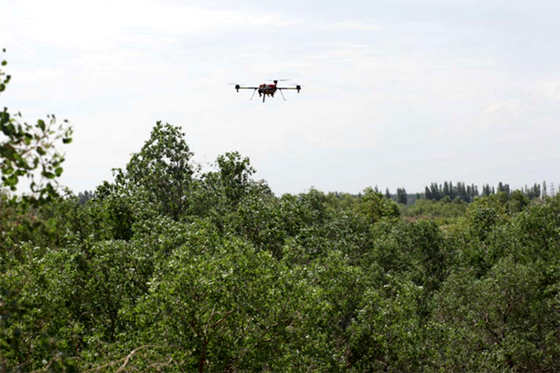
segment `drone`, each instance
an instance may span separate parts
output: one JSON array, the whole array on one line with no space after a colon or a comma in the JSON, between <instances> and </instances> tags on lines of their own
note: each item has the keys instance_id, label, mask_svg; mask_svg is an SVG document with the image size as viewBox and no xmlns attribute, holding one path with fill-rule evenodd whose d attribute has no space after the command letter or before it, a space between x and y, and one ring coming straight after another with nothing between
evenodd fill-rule
<instances>
[{"instance_id":1,"label":"drone","mask_svg":"<svg viewBox=\"0 0 560 373\"><path fill-rule=\"evenodd\" d=\"M277 87L278 82L283 80L273 80L273 84L261 84L257 87L248 87L240 86L239 84L235 84L235 88L238 93L240 89L253 89L254 91L252 96L250 100L252 100L255 95L258 91L259 97L263 97L263 104L265 101L267 95L273 98L276 92L279 91L283 98L285 102L286 100L281 90L295 90L299 93L301 89L301 85L295 85L295 87Z\"/></svg>"}]
</instances>

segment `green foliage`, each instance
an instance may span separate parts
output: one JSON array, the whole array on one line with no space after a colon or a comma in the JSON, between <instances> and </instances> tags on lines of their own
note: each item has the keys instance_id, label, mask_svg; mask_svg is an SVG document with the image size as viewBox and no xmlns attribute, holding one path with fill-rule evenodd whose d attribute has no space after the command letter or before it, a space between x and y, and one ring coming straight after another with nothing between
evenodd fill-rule
<instances>
[{"instance_id":1,"label":"green foliage","mask_svg":"<svg viewBox=\"0 0 560 373\"><path fill-rule=\"evenodd\" d=\"M472 202L479 194L478 187L473 184L471 185L467 185L463 182L459 182L454 186L452 182L445 181L444 184L432 183L429 187L425 186L424 199L439 201L448 196L452 200L457 198L466 202ZM491 192L486 193L486 185L483 188L483 195L487 195Z\"/></svg>"},{"instance_id":2,"label":"green foliage","mask_svg":"<svg viewBox=\"0 0 560 373\"><path fill-rule=\"evenodd\" d=\"M125 170L115 169L117 193L129 196L135 194L142 200L139 204L148 204L154 207L158 212L178 219L187 208L187 203L185 196L190 187L195 170L190 162L192 155L188 146L183 138L180 127L175 127L158 121L151 134L150 138L144 145L139 153L133 154Z\"/></svg>"},{"instance_id":3,"label":"green foliage","mask_svg":"<svg viewBox=\"0 0 560 373\"><path fill-rule=\"evenodd\" d=\"M405 205L407 205L407 197L406 190L403 188L397 188L397 203Z\"/></svg>"},{"instance_id":4,"label":"green foliage","mask_svg":"<svg viewBox=\"0 0 560 373\"><path fill-rule=\"evenodd\" d=\"M510 257L504 257L496 263L484 277L477 279L469 269L461 270L451 276L438 298L438 308L436 312L438 323L444 328L445 342L444 363L447 370L490 371L554 371L558 360L558 328L560 320L555 309L556 299L551 296L549 287L543 286L543 273L535 266L518 263ZM472 351L480 351L474 355Z\"/></svg>"},{"instance_id":5,"label":"green foliage","mask_svg":"<svg viewBox=\"0 0 560 373\"><path fill-rule=\"evenodd\" d=\"M163 345L173 349L173 359L179 362L177 367L184 371L204 370L219 371L245 369L252 370L277 369L277 360L281 360L285 352L282 344L295 322L298 299L302 294L293 278L285 275L281 267L267 251L258 252L251 246L237 239L231 239L221 242L208 241L194 232L195 236L186 245L178 247L162 265L158 267L150 284L149 296L138 306L141 322L148 334L147 338L154 344Z\"/></svg>"},{"instance_id":6,"label":"green foliage","mask_svg":"<svg viewBox=\"0 0 560 373\"><path fill-rule=\"evenodd\" d=\"M57 195L56 191L57 185L56 178L61 176L63 169L61 165L64 161L64 157L56 149L56 144L60 139L65 144L71 142L72 130L64 125L57 125L55 115L47 115L47 121L40 119L34 124L22 123L22 115L18 113L11 115L5 107L0 114L0 166L2 185L8 188L12 191L16 191L21 177L28 178L32 195L21 198L20 202L36 205ZM0 92L3 92L12 77L0 69ZM0 65L7 66L6 60Z\"/></svg>"},{"instance_id":7,"label":"green foliage","mask_svg":"<svg viewBox=\"0 0 560 373\"><path fill-rule=\"evenodd\" d=\"M354 371L393 371L397 372L420 371L425 371L429 356L429 352L422 348L423 324L417 312L418 300L422 297L423 289L404 279L388 277L388 282L381 287L368 289L363 295L359 310L350 329L351 334L350 339L351 353Z\"/></svg>"},{"instance_id":8,"label":"green foliage","mask_svg":"<svg viewBox=\"0 0 560 373\"><path fill-rule=\"evenodd\" d=\"M369 187L364 190L364 194L357 204L354 209L357 213L367 218L370 223L373 224L384 218L394 218L399 217L400 213L397 205L390 200L383 198L382 194L373 190L373 188Z\"/></svg>"},{"instance_id":9,"label":"green foliage","mask_svg":"<svg viewBox=\"0 0 560 373\"><path fill-rule=\"evenodd\" d=\"M217 162L219 172L220 180L226 196L231 202L235 204L239 202L246 193L250 181L250 177L255 171L250 165L249 158L242 158L238 152L231 153L227 153L218 157Z\"/></svg>"},{"instance_id":10,"label":"green foliage","mask_svg":"<svg viewBox=\"0 0 560 373\"><path fill-rule=\"evenodd\" d=\"M431 217L436 219L441 218L447 219L451 221L464 216L468 206L467 203L458 198L452 201L448 196L439 201L420 199L415 202L411 207L401 208L402 217L419 218L424 218Z\"/></svg>"},{"instance_id":11,"label":"green foliage","mask_svg":"<svg viewBox=\"0 0 560 373\"><path fill-rule=\"evenodd\" d=\"M5 107L0 114L0 169L1 173L0 194L0 267L2 271L0 278L0 370L4 372L25 370L36 361L43 360L47 362L49 368L54 370L63 366L72 366L58 347L56 341L49 337L37 323L35 304L22 293L25 284L34 280L33 275L29 281L20 271L24 266L34 264L34 260L26 260L20 267L18 260L22 254L21 245L27 240L40 236L43 242L52 240L54 233L52 227L54 221L38 219L34 210L58 197L58 186L57 179L62 175L64 158L56 149L56 145L59 140L66 144L71 142L72 129L63 125L57 127L55 115L47 115L47 122L40 119L34 124L21 123L21 113L11 115ZM21 178L28 178L31 194L11 195L5 189L15 192ZM4 92L12 77L0 69L0 93ZM36 336L36 347L30 342L31 336ZM8 63L3 60L0 66L5 67Z\"/></svg>"},{"instance_id":12,"label":"green foliage","mask_svg":"<svg viewBox=\"0 0 560 373\"><path fill-rule=\"evenodd\" d=\"M250 179L255 172L248 159L235 152L219 156L213 169L203 173L192 164L192 155L179 128L158 122L141 151L133 155L125 170L117 170L115 183L104 182L92 193L75 196L70 193L48 200L32 209L14 205L8 191L0 191L0 228L5 249L0 258L0 371L78 371L101 372L163 371L167 372L204 371L431 372L462 371L507 372L555 372L560 360L560 258L560 197L530 201L524 193L503 191L476 198L469 204L460 196L450 197L455 185L442 186L447 193L437 201L423 199L406 208L369 187L362 194L324 193L313 188L298 195L275 196L264 182ZM23 220L34 220L42 224L21 228Z\"/></svg>"}]
</instances>

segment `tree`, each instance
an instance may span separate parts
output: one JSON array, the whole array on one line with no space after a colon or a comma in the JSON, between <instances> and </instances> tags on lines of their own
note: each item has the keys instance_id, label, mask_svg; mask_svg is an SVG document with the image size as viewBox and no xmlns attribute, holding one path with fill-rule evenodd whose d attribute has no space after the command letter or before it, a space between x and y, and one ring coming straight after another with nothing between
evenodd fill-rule
<instances>
[{"instance_id":1,"label":"tree","mask_svg":"<svg viewBox=\"0 0 560 373\"><path fill-rule=\"evenodd\" d=\"M450 186L447 181L445 181L443 187L443 195L445 196L449 196L451 199L451 193Z\"/></svg>"},{"instance_id":2,"label":"tree","mask_svg":"<svg viewBox=\"0 0 560 373\"><path fill-rule=\"evenodd\" d=\"M87 190L83 192L79 192L78 195L79 203L82 205L86 203L88 201L94 198L95 198L95 193L91 191L87 191Z\"/></svg>"},{"instance_id":3,"label":"tree","mask_svg":"<svg viewBox=\"0 0 560 373\"><path fill-rule=\"evenodd\" d=\"M371 224L373 224L385 217L392 218L400 215L397 205L391 200L384 199L382 193L377 193L370 187L364 189L364 194L357 205L354 207L356 212L366 217Z\"/></svg>"},{"instance_id":4,"label":"tree","mask_svg":"<svg viewBox=\"0 0 560 373\"><path fill-rule=\"evenodd\" d=\"M219 169L220 180L223 188L228 199L234 203L237 203L244 195L249 185L250 177L255 171L250 165L250 161L248 157L242 158L238 152L232 152L218 157L217 162Z\"/></svg>"},{"instance_id":5,"label":"tree","mask_svg":"<svg viewBox=\"0 0 560 373\"><path fill-rule=\"evenodd\" d=\"M434 199L432 195L431 189L430 188L426 186L425 189L424 196L426 200L430 200Z\"/></svg>"},{"instance_id":6,"label":"tree","mask_svg":"<svg viewBox=\"0 0 560 373\"><path fill-rule=\"evenodd\" d=\"M20 201L36 205L57 195L56 191L58 184L56 180L63 172L62 164L64 160L64 156L57 151L56 144L60 139L65 145L71 142L72 129L63 125L57 125L55 115L47 115L47 121L40 119L33 125L21 123L22 115L18 113L12 116L5 107L0 114L0 130L2 134L0 138L0 168L2 175L2 184L12 191L16 191L20 177L29 178L32 195L22 197ZM4 92L12 77L0 69L0 93ZM3 59L1 66L6 66L7 62ZM39 171L39 175L34 171Z\"/></svg>"},{"instance_id":7,"label":"tree","mask_svg":"<svg viewBox=\"0 0 560 373\"><path fill-rule=\"evenodd\" d=\"M442 197L441 193L441 189L438 185L437 183L432 183L430 187L431 196L432 198L430 199L434 199L439 201Z\"/></svg>"},{"instance_id":8,"label":"tree","mask_svg":"<svg viewBox=\"0 0 560 373\"><path fill-rule=\"evenodd\" d=\"M510 192L510 188L509 184L504 184L501 182L499 182L497 190L499 192L503 192L507 194L511 193Z\"/></svg>"},{"instance_id":9,"label":"tree","mask_svg":"<svg viewBox=\"0 0 560 373\"><path fill-rule=\"evenodd\" d=\"M551 308L556 302L547 300L546 289L541 288L543 272L536 266L520 263L510 257L505 257L493 266L485 276L477 278L473 272L466 269L457 272L450 276L437 300L436 320L444 321L446 331L442 340L442 355L448 371L466 370L471 371L521 371L525 372L544 371L553 371L558 357L558 348L552 348L546 353L548 359L541 358L543 351L539 342L547 338L557 341L558 333L554 328L558 323L558 315ZM471 353L477 349L485 350L484 354Z\"/></svg>"},{"instance_id":10,"label":"tree","mask_svg":"<svg viewBox=\"0 0 560 373\"><path fill-rule=\"evenodd\" d=\"M536 199L540 198L541 194L541 187L539 184L535 183L532 187L528 188L526 184L523 193L530 199L528 200Z\"/></svg>"},{"instance_id":11,"label":"tree","mask_svg":"<svg viewBox=\"0 0 560 373\"><path fill-rule=\"evenodd\" d=\"M6 267L6 263L12 260L15 251L21 251L23 243L39 232L50 232L50 225L38 218L36 209L58 197L58 179L63 171L62 164L65 158L56 150L59 140L66 145L71 142L72 129L63 125L57 126L55 115L48 115L46 120L39 119L33 126L22 121L22 116L19 112L12 116L5 107L0 114L0 170L2 175L0 185L0 265L2 269L0 277L0 369L4 372L24 370L32 358L27 347L24 356L22 347L30 341L37 332L25 332L24 325L31 324L37 327L37 320L26 318L26 314L33 313L35 304L25 300L21 295L21 290L26 283L24 279L29 273L22 277L17 276L17 268ZM44 357L52 369L58 369L64 362L64 356L58 348L55 342L43 333L41 349L45 352ZM28 178L31 194L27 194L10 196L3 188L16 192L20 178ZM5 59L0 64L0 93L4 92L12 77L1 69L8 65Z\"/></svg>"},{"instance_id":12,"label":"tree","mask_svg":"<svg viewBox=\"0 0 560 373\"><path fill-rule=\"evenodd\" d=\"M526 195L522 192L519 190L515 190L510 196L510 198L508 202L508 212L512 214L522 211L525 207L529 205L530 201L530 197Z\"/></svg>"},{"instance_id":13,"label":"tree","mask_svg":"<svg viewBox=\"0 0 560 373\"><path fill-rule=\"evenodd\" d=\"M29 208L36 208L58 196L58 178L62 175L64 158L57 150L58 143L69 144L72 140L72 129L63 125L57 126L55 115L47 115L47 121L40 119L33 125L21 122L22 116L19 112L12 116L5 107L0 114L0 170L2 175L0 185L0 208L6 215L0 221L0 229L2 236L0 243L0 254L5 250L12 250L19 241L23 241L28 238L33 229L37 229L42 223ZM0 64L0 95L4 92L12 77L2 70L8 64L4 59ZM12 195L7 191L16 192L20 178L25 178L29 180L30 194Z\"/></svg>"},{"instance_id":14,"label":"tree","mask_svg":"<svg viewBox=\"0 0 560 373\"><path fill-rule=\"evenodd\" d=\"M405 205L407 204L407 196L405 188L397 188L397 203L399 203Z\"/></svg>"},{"instance_id":15,"label":"tree","mask_svg":"<svg viewBox=\"0 0 560 373\"><path fill-rule=\"evenodd\" d=\"M184 139L185 134L181 132L181 128L158 121L151 133L150 138L138 153L133 154L125 170L117 169L116 183L120 190L124 191L127 195L135 194L139 196L143 195L147 200L152 202L159 211L172 217L176 220L186 211L188 202L187 194L192 181L192 177L196 170L190 162L193 155Z\"/></svg>"}]
</instances>

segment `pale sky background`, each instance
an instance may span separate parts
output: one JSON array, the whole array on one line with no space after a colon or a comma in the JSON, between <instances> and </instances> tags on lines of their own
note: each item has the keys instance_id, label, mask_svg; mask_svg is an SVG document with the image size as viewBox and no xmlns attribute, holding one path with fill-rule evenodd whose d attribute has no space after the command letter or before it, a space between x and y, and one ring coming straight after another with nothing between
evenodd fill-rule
<instances>
[{"instance_id":1,"label":"pale sky background","mask_svg":"<svg viewBox=\"0 0 560 373\"><path fill-rule=\"evenodd\" d=\"M256 179L266 179L275 193L300 193L314 186L319 190L357 193L369 185L392 190L404 186L408 192L420 192L431 182L450 180L477 184L505 182L516 188L537 182L560 182L560 1L496 0L435 0L255 1L39 0L0 0L0 47L7 47L8 71L14 76L8 90L0 98L0 104L32 121L51 113L70 120L75 132L73 144L63 147L67 157L62 183L76 192L93 189L104 180L112 180L111 168L124 167L132 153L139 151L157 120L181 126L197 162L212 163L219 154L235 150L248 157L257 170ZM287 103L277 96L263 104L247 91L236 93L230 82L253 85L277 78L291 78L291 83L304 85L301 93L286 92Z\"/></svg>"}]
</instances>

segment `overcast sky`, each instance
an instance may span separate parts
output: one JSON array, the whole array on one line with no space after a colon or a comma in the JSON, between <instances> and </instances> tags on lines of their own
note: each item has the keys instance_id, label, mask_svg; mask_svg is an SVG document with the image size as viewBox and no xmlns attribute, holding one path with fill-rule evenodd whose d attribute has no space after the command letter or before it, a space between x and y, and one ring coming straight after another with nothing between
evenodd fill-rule
<instances>
[{"instance_id":1,"label":"overcast sky","mask_svg":"<svg viewBox=\"0 0 560 373\"><path fill-rule=\"evenodd\" d=\"M448 180L478 184L506 182L515 187L544 181L560 183L560 1L494 0L432 0L258 1L36 0L1 0L0 46L8 49L9 72L14 76L9 88L0 98L0 104L32 121L51 113L70 120L75 131L74 142L64 148L67 156L62 182L76 192L93 189L104 180L112 180L111 168L124 167L133 152L139 151L157 120L181 126L197 162L212 163L219 154L235 150L248 157L257 170L256 179L266 179L276 194L303 192L313 186L324 191L361 192L366 186L421 192L426 184ZM304 85L301 93L286 92L287 103L277 96L263 104L247 91L236 93L230 82L253 85L279 78L291 78L291 83Z\"/></svg>"}]
</instances>

